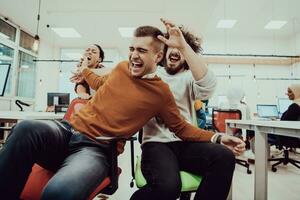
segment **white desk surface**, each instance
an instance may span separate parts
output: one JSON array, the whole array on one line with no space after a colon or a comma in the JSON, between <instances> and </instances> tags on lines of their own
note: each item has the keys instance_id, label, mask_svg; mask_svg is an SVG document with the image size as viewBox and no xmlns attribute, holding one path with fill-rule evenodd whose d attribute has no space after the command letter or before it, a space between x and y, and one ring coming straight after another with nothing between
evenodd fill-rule
<instances>
[{"instance_id":1,"label":"white desk surface","mask_svg":"<svg viewBox=\"0 0 300 200\"><path fill-rule=\"evenodd\" d=\"M275 121L269 120L271 121L253 120L226 120L226 124L232 128L236 127L237 128L245 129L250 130L254 130L255 132L255 128L264 133L270 133L278 135L290 136L295 137L300 137L300 122L298 121Z\"/></svg>"},{"instance_id":2,"label":"white desk surface","mask_svg":"<svg viewBox=\"0 0 300 200\"><path fill-rule=\"evenodd\" d=\"M232 128L239 128L251 130L255 130L255 150L256 148L255 163L255 195L254 200L267 200L268 198L267 171L268 173L267 166L267 158L268 160L267 151L267 134L270 133L278 135L283 135L300 138L300 121L275 121L269 120L271 121L259 120L226 120L226 133L232 133Z\"/></svg>"},{"instance_id":3,"label":"white desk surface","mask_svg":"<svg viewBox=\"0 0 300 200\"><path fill-rule=\"evenodd\" d=\"M59 113L55 114L54 112L43 112L25 111L22 112L18 111L0 111L0 119L7 119L18 120L22 120L45 119L62 119L64 115L64 113Z\"/></svg>"},{"instance_id":4,"label":"white desk surface","mask_svg":"<svg viewBox=\"0 0 300 200\"><path fill-rule=\"evenodd\" d=\"M300 129L300 122L298 121L284 121L262 120L226 120L226 123L231 123L235 124L236 123L242 125L250 125L271 127L282 128L287 128Z\"/></svg>"}]
</instances>

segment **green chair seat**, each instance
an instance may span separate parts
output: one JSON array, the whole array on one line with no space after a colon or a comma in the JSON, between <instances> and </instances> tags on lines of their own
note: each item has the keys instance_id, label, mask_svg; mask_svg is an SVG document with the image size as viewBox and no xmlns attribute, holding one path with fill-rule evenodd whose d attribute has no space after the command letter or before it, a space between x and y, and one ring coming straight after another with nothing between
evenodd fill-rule
<instances>
[{"instance_id":1,"label":"green chair seat","mask_svg":"<svg viewBox=\"0 0 300 200\"><path fill-rule=\"evenodd\" d=\"M194 174L183 171L180 171L180 175L182 184L181 192L183 192L196 191L201 182L202 178L201 176L195 175ZM146 185L146 181L142 173L141 168L141 158L139 157L138 156L135 171L135 181L138 188L140 188Z\"/></svg>"}]
</instances>

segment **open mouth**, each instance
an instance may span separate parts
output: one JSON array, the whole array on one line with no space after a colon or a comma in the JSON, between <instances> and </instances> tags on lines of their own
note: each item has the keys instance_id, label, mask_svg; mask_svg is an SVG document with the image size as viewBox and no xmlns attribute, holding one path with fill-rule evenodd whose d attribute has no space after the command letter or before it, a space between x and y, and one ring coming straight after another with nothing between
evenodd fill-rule
<instances>
[{"instance_id":1,"label":"open mouth","mask_svg":"<svg viewBox=\"0 0 300 200\"><path fill-rule=\"evenodd\" d=\"M180 61L180 57L181 59L180 54L176 53L171 53L168 58L169 58L169 59L172 63L176 63L176 62Z\"/></svg>"},{"instance_id":2,"label":"open mouth","mask_svg":"<svg viewBox=\"0 0 300 200\"><path fill-rule=\"evenodd\" d=\"M88 58L87 56L87 60L90 61L91 59L90 55Z\"/></svg>"},{"instance_id":3,"label":"open mouth","mask_svg":"<svg viewBox=\"0 0 300 200\"><path fill-rule=\"evenodd\" d=\"M141 68L143 65L144 64L140 62L136 62L132 61L131 64L132 62L132 67L135 68Z\"/></svg>"}]
</instances>

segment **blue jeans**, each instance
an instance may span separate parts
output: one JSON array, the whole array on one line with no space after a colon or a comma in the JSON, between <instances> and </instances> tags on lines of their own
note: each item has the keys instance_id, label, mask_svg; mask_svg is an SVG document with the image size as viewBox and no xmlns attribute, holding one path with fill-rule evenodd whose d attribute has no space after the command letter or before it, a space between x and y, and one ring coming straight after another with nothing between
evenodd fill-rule
<instances>
[{"instance_id":1,"label":"blue jeans","mask_svg":"<svg viewBox=\"0 0 300 200\"><path fill-rule=\"evenodd\" d=\"M91 140L87 137L73 130L71 126L66 122L60 122L48 120L25 120L15 125L7 141L0 152L0 189L1 199L11 200L18 199L21 193L31 171L32 166L36 163L45 168L56 173L49 181L45 187L42 195L42 199L69 200L79 199L86 200L90 194L104 179L108 173L109 165L107 155L109 149L109 145L103 144L99 144Z\"/></svg>"}]
</instances>

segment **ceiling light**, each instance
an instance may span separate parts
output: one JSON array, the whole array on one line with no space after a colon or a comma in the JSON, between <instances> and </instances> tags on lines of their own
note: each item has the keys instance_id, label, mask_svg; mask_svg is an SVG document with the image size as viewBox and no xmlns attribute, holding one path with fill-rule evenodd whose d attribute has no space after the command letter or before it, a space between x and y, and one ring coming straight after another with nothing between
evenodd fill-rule
<instances>
[{"instance_id":1,"label":"ceiling light","mask_svg":"<svg viewBox=\"0 0 300 200\"><path fill-rule=\"evenodd\" d=\"M38 34L39 30L40 13L41 4L41 0L39 0L38 8L37 23L36 35L34 37L34 42L32 46L32 50L35 52L37 52L39 48L39 45L40 39Z\"/></svg>"},{"instance_id":2,"label":"ceiling light","mask_svg":"<svg viewBox=\"0 0 300 200\"><path fill-rule=\"evenodd\" d=\"M265 25L264 29L281 29L287 22L288 21L273 20L271 21L267 24Z\"/></svg>"},{"instance_id":3,"label":"ceiling light","mask_svg":"<svg viewBox=\"0 0 300 200\"><path fill-rule=\"evenodd\" d=\"M119 33L120 31L121 36L125 38L129 38L133 37L133 34L136 28L132 27L120 27L122 28L118 28Z\"/></svg>"},{"instance_id":4,"label":"ceiling light","mask_svg":"<svg viewBox=\"0 0 300 200\"><path fill-rule=\"evenodd\" d=\"M82 36L73 28L59 28L55 27L57 28L53 27L55 28L51 28L56 34L63 38L79 38Z\"/></svg>"},{"instance_id":5,"label":"ceiling light","mask_svg":"<svg viewBox=\"0 0 300 200\"><path fill-rule=\"evenodd\" d=\"M221 21L220 19L216 27L217 28L221 28L226 29L233 28L233 27L237 21L238 20L228 20L222 19Z\"/></svg>"}]
</instances>

